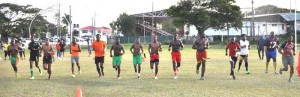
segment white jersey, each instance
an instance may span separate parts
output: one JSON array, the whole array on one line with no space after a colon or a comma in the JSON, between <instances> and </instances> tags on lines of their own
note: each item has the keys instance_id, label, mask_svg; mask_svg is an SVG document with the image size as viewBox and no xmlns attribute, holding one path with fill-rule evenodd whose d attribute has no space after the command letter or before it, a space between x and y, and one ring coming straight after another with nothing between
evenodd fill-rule
<instances>
[{"instance_id":1,"label":"white jersey","mask_svg":"<svg viewBox=\"0 0 300 97\"><path fill-rule=\"evenodd\" d=\"M248 40L242 41L244 40L240 40L239 44L240 42L240 47L245 46L247 46L245 48L241 48L240 53L240 55L248 55L249 53L249 41Z\"/></svg>"}]
</instances>

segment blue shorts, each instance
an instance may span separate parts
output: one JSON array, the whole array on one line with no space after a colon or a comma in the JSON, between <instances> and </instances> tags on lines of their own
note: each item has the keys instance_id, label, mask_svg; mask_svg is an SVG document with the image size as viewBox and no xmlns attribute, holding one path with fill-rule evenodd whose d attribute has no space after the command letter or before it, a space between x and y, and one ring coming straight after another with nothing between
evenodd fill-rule
<instances>
[{"instance_id":1,"label":"blue shorts","mask_svg":"<svg viewBox=\"0 0 300 97\"><path fill-rule=\"evenodd\" d=\"M266 57L267 59L274 58L274 60L277 56L277 54L276 50L271 50L273 51L267 51L266 53Z\"/></svg>"}]
</instances>

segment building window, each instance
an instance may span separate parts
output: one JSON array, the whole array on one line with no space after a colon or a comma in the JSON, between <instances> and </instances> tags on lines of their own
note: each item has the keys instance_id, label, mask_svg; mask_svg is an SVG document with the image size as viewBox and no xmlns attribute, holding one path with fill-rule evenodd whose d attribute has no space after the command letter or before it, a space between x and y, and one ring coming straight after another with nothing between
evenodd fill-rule
<instances>
[{"instance_id":1,"label":"building window","mask_svg":"<svg viewBox=\"0 0 300 97\"><path fill-rule=\"evenodd\" d=\"M82 33L87 33L87 30L83 30Z\"/></svg>"},{"instance_id":2,"label":"building window","mask_svg":"<svg viewBox=\"0 0 300 97\"><path fill-rule=\"evenodd\" d=\"M272 24L272 26L277 26L277 24Z\"/></svg>"},{"instance_id":3,"label":"building window","mask_svg":"<svg viewBox=\"0 0 300 97\"><path fill-rule=\"evenodd\" d=\"M263 24L263 26L266 26L266 24Z\"/></svg>"},{"instance_id":4,"label":"building window","mask_svg":"<svg viewBox=\"0 0 300 97\"><path fill-rule=\"evenodd\" d=\"M284 30L284 24L282 24L282 30Z\"/></svg>"}]
</instances>

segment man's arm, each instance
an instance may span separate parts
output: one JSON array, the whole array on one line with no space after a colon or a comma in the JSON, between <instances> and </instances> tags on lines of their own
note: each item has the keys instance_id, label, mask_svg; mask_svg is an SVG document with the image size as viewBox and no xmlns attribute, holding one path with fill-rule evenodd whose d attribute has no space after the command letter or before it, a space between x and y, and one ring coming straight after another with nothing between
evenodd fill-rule
<instances>
[{"instance_id":1,"label":"man's arm","mask_svg":"<svg viewBox=\"0 0 300 97\"><path fill-rule=\"evenodd\" d=\"M159 42L159 51L162 52L161 42L160 44Z\"/></svg>"},{"instance_id":2,"label":"man's arm","mask_svg":"<svg viewBox=\"0 0 300 97\"><path fill-rule=\"evenodd\" d=\"M141 49L142 53L144 53L143 46L144 45L141 45Z\"/></svg>"},{"instance_id":3,"label":"man's arm","mask_svg":"<svg viewBox=\"0 0 300 97\"><path fill-rule=\"evenodd\" d=\"M120 55L124 55L125 53L124 47L123 44L121 49L123 53Z\"/></svg>"},{"instance_id":4,"label":"man's arm","mask_svg":"<svg viewBox=\"0 0 300 97\"><path fill-rule=\"evenodd\" d=\"M282 54L283 54L283 51L282 51L284 47L286 44L287 43L283 43L278 50L279 53Z\"/></svg>"},{"instance_id":5,"label":"man's arm","mask_svg":"<svg viewBox=\"0 0 300 97\"><path fill-rule=\"evenodd\" d=\"M133 44L130 49L130 51L133 55L133 52L134 44Z\"/></svg>"},{"instance_id":6,"label":"man's arm","mask_svg":"<svg viewBox=\"0 0 300 97\"><path fill-rule=\"evenodd\" d=\"M184 46L181 40L180 43L181 49L185 48L184 47Z\"/></svg>"},{"instance_id":7,"label":"man's arm","mask_svg":"<svg viewBox=\"0 0 300 97\"><path fill-rule=\"evenodd\" d=\"M197 49L196 43L197 45L196 41L197 43L197 41L198 40L194 41L192 48L193 49Z\"/></svg>"},{"instance_id":8,"label":"man's arm","mask_svg":"<svg viewBox=\"0 0 300 97\"><path fill-rule=\"evenodd\" d=\"M78 45L78 52L81 52L81 48L79 44Z\"/></svg>"},{"instance_id":9,"label":"man's arm","mask_svg":"<svg viewBox=\"0 0 300 97\"><path fill-rule=\"evenodd\" d=\"M169 44L168 51L170 51L170 47L172 47L172 40Z\"/></svg>"},{"instance_id":10,"label":"man's arm","mask_svg":"<svg viewBox=\"0 0 300 97\"><path fill-rule=\"evenodd\" d=\"M112 52L113 48L114 50L114 45L112 45L110 51L110 57L113 57Z\"/></svg>"},{"instance_id":11,"label":"man's arm","mask_svg":"<svg viewBox=\"0 0 300 97\"><path fill-rule=\"evenodd\" d=\"M206 48L207 50L210 46L209 42L207 40L206 43L207 41Z\"/></svg>"},{"instance_id":12,"label":"man's arm","mask_svg":"<svg viewBox=\"0 0 300 97\"><path fill-rule=\"evenodd\" d=\"M150 52L151 48L151 44L149 44L148 49L149 56L151 53Z\"/></svg>"},{"instance_id":13,"label":"man's arm","mask_svg":"<svg viewBox=\"0 0 300 97\"><path fill-rule=\"evenodd\" d=\"M228 43L225 49L225 55L227 56L228 55L227 51L228 53Z\"/></svg>"}]
</instances>

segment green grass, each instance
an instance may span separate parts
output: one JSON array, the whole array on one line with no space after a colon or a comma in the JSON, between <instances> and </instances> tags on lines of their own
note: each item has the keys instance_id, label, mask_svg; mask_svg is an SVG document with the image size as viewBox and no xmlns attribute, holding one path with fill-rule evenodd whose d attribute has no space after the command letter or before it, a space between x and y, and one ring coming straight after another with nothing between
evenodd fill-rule
<instances>
[{"instance_id":1,"label":"green grass","mask_svg":"<svg viewBox=\"0 0 300 97\"><path fill-rule=\"evenodd\" d=\"M154 74L150 73L149 58L147 58L147 62L142 65L141 80L136 79L132 63L132 56L129 52L129 45L126 45L126 53L123 57L121 68L121 80L117 80L116 73L112 67L111 59L107 49L104 67L105 67L105 77L98 78L98 75L94 63L93 57L88 57L86 49L81 53L80 62L82 73L81 75L76 75L76 79L71 77L70 55L66 52L66 60L56 60L52 67L53 72L51 80L46 80L48 75L45 70L43 75L39 75L37 70L35 67L35 80L30 80L29 64L28 59L29 57L27 53L27 60L21 60L18 66L21 76L17 80L14 76L14 73L9 61L0 61L0 97L74 97L77 86L80 85L83 92L84 97L98 97L107 96L111 97L120 96L148 96L152 97L171 96L187 96L191 97L208 96L260 96L296 96L300 95L299 89L300 87L300 79L294 75L294 83L288 83L289 72L285 72L281 75L277 75L273 74L273 66L270 64L270 74L264 74L265 66L265 60L263 61L258 60L257 55L257 51L253 49L250 51L249 64L250 75L246 75L244 65L242 67L240 73L236 73L237 80L233 80L229 75L230 65L229 67L228 57L225 56L223 47L219 45L212 46L208 51L208 57L210 58L207 63L206 76L206 80L202 81L198 79L200 75L196 75L195 70L196 65L195 55L195 51L190 48L192 47L188 44L182 52L182 64L179 75L179 79L175 80L173 79L173 75L171 61L171 56L165 44L163 47L163 51L160 55L159 76L159 80L154 80ZM278 68L282 67L281 60L281 55L277 58ZM1 57L3 58L3 52L0 53ZM143 48L146 50L148 45ZM40 67L41 65L42 60L40 60Z\"/></svg>"}]
</instances>

